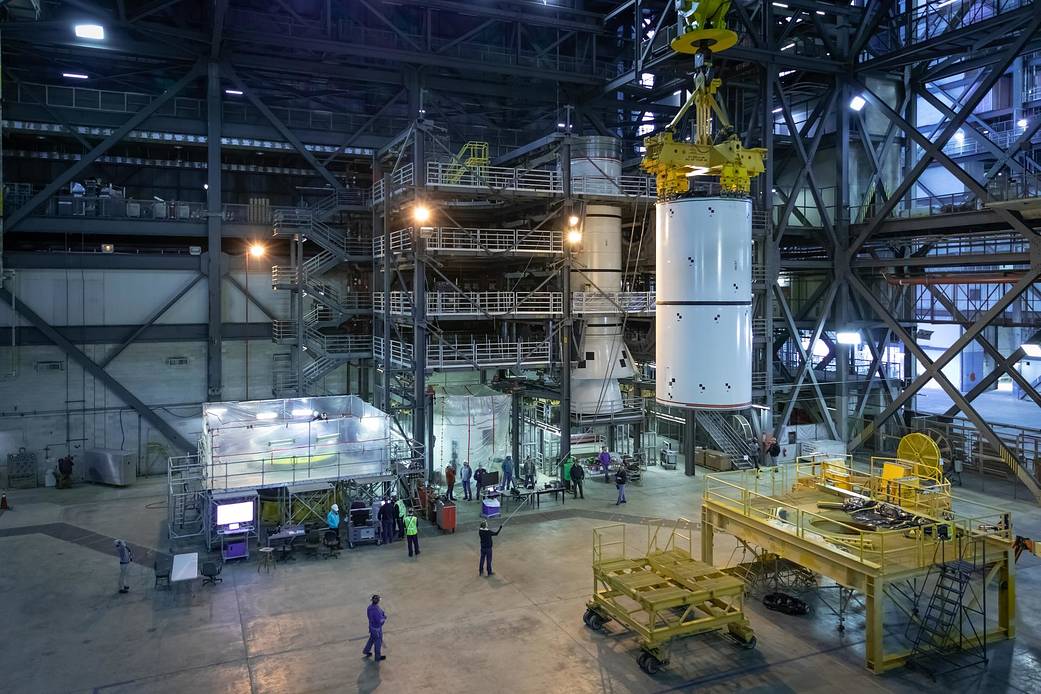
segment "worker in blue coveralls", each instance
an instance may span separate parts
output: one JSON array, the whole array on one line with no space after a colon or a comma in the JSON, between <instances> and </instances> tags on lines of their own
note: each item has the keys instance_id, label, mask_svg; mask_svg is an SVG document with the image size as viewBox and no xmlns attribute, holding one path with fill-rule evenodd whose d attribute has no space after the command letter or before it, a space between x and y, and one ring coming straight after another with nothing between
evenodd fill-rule
<instances>
[{"instance_id":1,"label":"worker in blue coveralls","mask_svg":"<svg viewBox=\"0 0 1041 694\"><path fill-rule=\"evenodd\" d=\"M371 602L367 609L367 615L369 627L369 638L363 650L364 657L371 657L373 649L375 650L375 661L381 661L387 659L381 652L383 637L383 626L387 618L385 613L379 605L380 599L380 595L372 595Z\"/></svg>"}]
</instances>

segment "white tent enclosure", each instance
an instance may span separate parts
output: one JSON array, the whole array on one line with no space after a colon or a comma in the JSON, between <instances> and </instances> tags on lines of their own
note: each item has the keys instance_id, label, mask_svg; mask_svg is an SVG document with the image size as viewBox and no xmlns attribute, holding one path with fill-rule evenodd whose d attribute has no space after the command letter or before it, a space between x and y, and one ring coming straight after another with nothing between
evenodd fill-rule
<instances>
[{"instance_id":1,"label":"white tent enclosure","mask_svg":"<svg viewBox=\"0 0 1041 694\"><path fill-rule=\"evenodd\" d=\"M447 384L434 386L433 421L433 434L435 438L433 452L433 469L441 472L450 461L458 468L468 459L475 470L480 464L491 470L492 461L499 462L510 453L510 431L511 397L483 385L476 384L466 385Z\"/></svg>"}]
</instances>

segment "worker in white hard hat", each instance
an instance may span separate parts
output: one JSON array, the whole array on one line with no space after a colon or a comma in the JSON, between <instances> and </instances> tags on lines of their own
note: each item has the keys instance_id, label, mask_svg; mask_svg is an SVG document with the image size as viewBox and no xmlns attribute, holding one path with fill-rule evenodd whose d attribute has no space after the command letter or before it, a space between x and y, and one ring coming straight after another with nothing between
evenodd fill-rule
<instances>
[{"instance_id":1,"label":"worker in white hard hat","mask_svg":"<svg viewBox=\"0 0 1041 694\"><path fill-rule=\"evenodd\" d=\"M338 504L334 503L327 515L327 524L329 529L338 530L341 521Z\"/></svg>"}]
</instances>

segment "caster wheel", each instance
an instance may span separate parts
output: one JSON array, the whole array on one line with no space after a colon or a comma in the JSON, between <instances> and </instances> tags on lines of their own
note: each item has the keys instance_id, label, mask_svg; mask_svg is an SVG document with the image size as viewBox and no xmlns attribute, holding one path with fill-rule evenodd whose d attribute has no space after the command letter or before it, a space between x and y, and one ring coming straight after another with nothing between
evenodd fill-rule
<instances>
[{"instance_id":1,"label":"caster wheel","mask_svg":"<svg viewBox=\"0 0 1041 694\"><path fill-rule=\"evenodd\" d=\"M587 608L583 616L583 622L587 627L591 627L591 618L596 614Z\"/></svg>"},{"instance_id":2,"label":"caster wheel","mask_svg":"<svg viewBox=\"0 0 1041 694\"><path fill-rule=\"evenodd\" d=\"M645 669L645 664L649 654L645 652L641 652L637 659L637 663L641 669Z\"/></svg>"},{"instance_id":3,"label":"caster wheel","mask_svg":"<svg viewBox=\"0 0 1041 694\"><path fill-rule=\"evenodd\" d=\"M643 661L640 665L642 670L649 675L655 675L661 670L662 664L658 658L650 654L644 654Z\"/></svg>"},{"instance_id":4,"label":"caster wheel","mask_svg":"<svg viewBox=\"0 0 1041 694\"><path fill-rule=\"evenodd\" d=\"M607 621L600 615L595 613L590 617L589 623L589 627L595 631L600 630Z\"/></svg>"},{"instance_id":5,"label":"caster wheel","mask_svg":"<svg viewBox=\"0 0 1041 694\"><path fill-rule=\"evenodd\" d=\"M740 642L739 645L743 650L751 650L756 648L757 644L757 640L754 636L747 641Z\"/></svg>"}]
</instances>

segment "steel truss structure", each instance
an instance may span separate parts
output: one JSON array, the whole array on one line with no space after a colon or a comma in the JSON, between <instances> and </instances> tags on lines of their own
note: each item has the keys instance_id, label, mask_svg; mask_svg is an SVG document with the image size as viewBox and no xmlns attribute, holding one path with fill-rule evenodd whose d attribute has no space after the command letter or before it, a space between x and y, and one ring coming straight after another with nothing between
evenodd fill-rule
<instances>
[{"instance_id":1,"label":"steel truss structure","mask_svg":"<svg viewBox=\"0 0 1041 694\"><path fill-rule=\"evenodd\" d=\"M159 298L149 320L118 333L99 330L91 338L121 345L101 363L89 363L61 326L49 326L32 310L33 298L4 296L36 329L25 338L57 344L187 453L192 447L161 427L162 418L104 370L132 342L170 338L156 323L193 285L207 281L208 320L183 333L206 340L208 399L223 397L222 342L253 334L221 316L222 291L248 292L228 272L241 264L241 240L273 237L277 248L273 282L293 297L287 315L271 315L275 340L299 350L284 369L284 391L316 392L329 372L351 362L362 395L379 382L379 406L393 412L392 396L413 414L411 438L423 442L424 378L429 369L550 367L559 370L561 409L567 411L572 317L613 309L649 319L648 292L583 296L571 292L559 217L565 205L604 194L551 165L571 135L608 135L622 140L624 176L605 204L642 205L654 198L653 182L638 174L641 139L673 118L688 87L691 65L669 48L676 4L665 0L490 0L477 3L431 0L248 4L244 2L68 0L47 4L12 2L3 7L5 270L53 267L192 269L199 274L173 296ZM1037 385L1017 369L1037 334L1041 245L1032 206L1039 189L1041 116L1025 108L1041 91L1025 78L1036 73L1041 7L1025 0L946 3L734 0L727 22L742 40L715 60L726 85L718 95L745 146L767 148L767 170L752 187L763 229L756 228L756 394L777 436L795 422L817 422L828 437L879 449L908 427L900 418L928 382L939 385L994 458L1038 499L1041 495L1036 456L978 413L974 401L1007 376L1026 402L1041 406ZM528 261L546 270L530 287L465 289L446 268L489 257ZM429 229L405 219L410 204L425 199L504 203L510 214L439 217ZM116 234L138 253L69 257L52 242L61 233L84 239ZM126 203L71 198L69 183L88 176L101 176L126 188ZM987 368L969 389L959 389L943 371L969 349L983 351ZM489 143L490 165L472 171L448 156L467 140ZM960 325L961 335L941 353L926 349L921 323ZM483 342L452 337L451 323L464 320L494 324L497 337ZM103 45L75 37L70 26L87 20L106 27ZM204 246L198 258L153 254L175 240ZM862 363L837 335L858 330L872 357ZM654 351L637 321L628 339L635 353ZM174 170L192 182L159 189L159 172ZM1020 331L1016 346L995 337L998 327ZM933 190L940 175L956 182L957 193ZM55 77L63 71L86 74L83 82Z\"/></svg>"}]
</instances>

